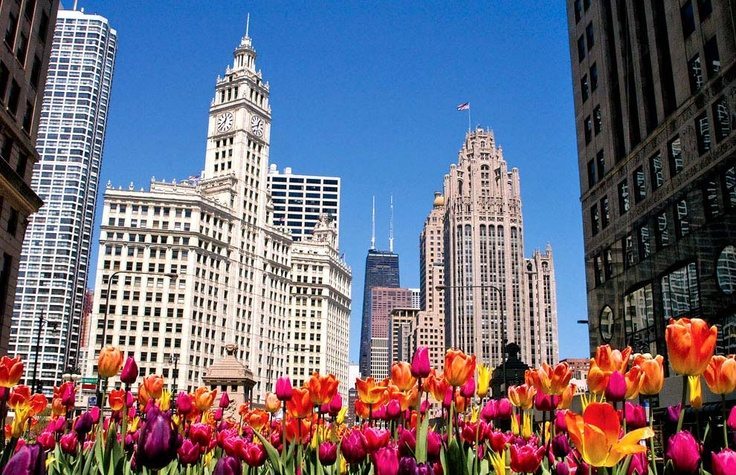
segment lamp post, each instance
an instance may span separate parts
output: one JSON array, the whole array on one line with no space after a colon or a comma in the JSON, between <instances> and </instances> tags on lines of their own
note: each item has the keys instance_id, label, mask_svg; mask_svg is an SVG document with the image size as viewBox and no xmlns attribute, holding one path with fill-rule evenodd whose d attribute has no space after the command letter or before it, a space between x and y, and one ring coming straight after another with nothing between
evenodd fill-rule
<instances>
[{"instance_id":1,"label":"lamp post","mask_svg":"<svg viewBox=\"0 0 736 475\"><path fill-rule=\"evenodd\" d=\"M174 279L180 275L176 273L163 273L142 271L124 270L119 270L112 273L109 277L107 287L105 306L103 317L103 324L100 351L105 347L105 340L107 327L107 323L109 311L110 296L112 283L115 277L120 274L141 275L162 275ZM102 400L103 392L101 387L102 381L98 374L97 391L97 403L98 407L102 408Z\"/></svg>"},{"instance_id":2,"label":"lamp post","mask_svg":"<svg viewBox=\"0 0 736 475\"><path fill-rule=\"evenodd\" d=\"M178 370L179 354L171 354L168 362L174 366L172 376L173 381L172 384L172 397L174 397L178 390L177 386L178 378Z\"/></svg>"},{"instance_id":3,"label":"lamp post","mask_svg":"<svg viewBox=\"0 0 736 475\"><path fill-rule=\"evenodd\" d=\"M34 356L33 375L32 384L31 386L32 392L40 392L42 385L38 384L41 382L38 379L38 363L41 344L41 333L45 319L46 321L44 314L40 313L39 316L37 332L36 344ZM54 330L59 322L47 322L51 326Z\"/></svg>"},{"instance_id":4,"label":"lamp post","mask_svg":"<svg viewBox=\"0 0 736 475\"><path fill-rule=\"evenodd\" d=\"M499 304L501 324L502 334L502 353L503 369L502 373L503 385L505 391L507 388L506 357L506 351L507 339L505 319L505 301L502 288L489 284L480 284L478 285L461 285L453 286L447 285L434 287L436 290L463 289L470 289L479 288L482 292L486 289L490 289L496 291L499 297Z\"/></svg>"}]
</instances>

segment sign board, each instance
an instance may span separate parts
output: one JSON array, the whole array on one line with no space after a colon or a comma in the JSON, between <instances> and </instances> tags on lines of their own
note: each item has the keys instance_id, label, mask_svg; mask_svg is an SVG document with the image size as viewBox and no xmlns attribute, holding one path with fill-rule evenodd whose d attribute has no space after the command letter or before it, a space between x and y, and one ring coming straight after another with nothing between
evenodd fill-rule
<instances>
[{"instance_id":1,"label":"sign board","mask_svg":"<svg viewBox=\"0 0 736 475\"><path fill-rule=\"evenodd\" d=\"M81 383L84 384L96 384L97 382L97 378L93 377L85 377L81 379Z\"/></svg>"},{"instance_id":2,"label":"sign board","mask_svg":"<svg viewBox=\"0 0 736 475\"><path fill-rule=\"evenodd\" d=\"M91 395L93 396L89 396L88 401L88 407L96 406L97 404L97 399L96 395Z\"/></svg>"}]
</instances>

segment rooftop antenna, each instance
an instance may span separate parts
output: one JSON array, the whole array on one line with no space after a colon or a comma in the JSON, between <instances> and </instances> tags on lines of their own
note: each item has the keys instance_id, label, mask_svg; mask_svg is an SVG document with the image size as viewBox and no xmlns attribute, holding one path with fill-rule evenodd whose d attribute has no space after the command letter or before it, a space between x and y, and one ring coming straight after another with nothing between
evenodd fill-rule
<instances>
[{"instance_id":1,"label":"rooftop antenna","mask_svg":"<svg viewBox=\"0 0 736 475\"><path fill-rule=\"evenodd\" d=\"M75 11L77 10L78 0L74 0L73 6L73 10Z\"/></svg>"},{"instance_id":2,"label":"rooftop antenna","mask_svg":"<svg viewBox=\"0 0 736 475\"><path fill-rule=\"evenodd\" d=\"M372 201L372 225L371 244L370 249L375 249L375 196L374 194Z\"/></svg>"},{"instance_id":3,"label":"rooftop antenna","mask_svg":"<svg viewBox=\"0 0 736 475\"><path fill-rule=\"evenodd\" d=\"M391 195L390 198L390 212L389 235L389 251L392 252L394 248L393 243L394 239L393 220L393 209L394 211L393 202L393 195Z\"/></svg>"},{"instance_id":4,"label":"rooftop antenna","mask_svg":"<svg viewBox=\"0 0 736 475\"><path fill-rule=\"evenodd\" d=\"M249 13L247 13L246 28L245 37L249 37Z\"/></svg>"}]
</instances>

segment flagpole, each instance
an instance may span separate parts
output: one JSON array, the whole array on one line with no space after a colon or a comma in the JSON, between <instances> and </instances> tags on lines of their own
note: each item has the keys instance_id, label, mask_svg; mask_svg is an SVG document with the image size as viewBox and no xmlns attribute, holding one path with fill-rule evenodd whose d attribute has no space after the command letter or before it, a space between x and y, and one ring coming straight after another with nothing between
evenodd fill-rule
<instances>
[{"instance_id":1,"label":"flagpole","mask_svg":"<svg viewBox=\"0 0 736 475\"><path fill-rule=\"evenodd\" d=\"M472 132L471 131L471 114L470 107L468 107L468 133Z\"/></svg>"}]
</instances>

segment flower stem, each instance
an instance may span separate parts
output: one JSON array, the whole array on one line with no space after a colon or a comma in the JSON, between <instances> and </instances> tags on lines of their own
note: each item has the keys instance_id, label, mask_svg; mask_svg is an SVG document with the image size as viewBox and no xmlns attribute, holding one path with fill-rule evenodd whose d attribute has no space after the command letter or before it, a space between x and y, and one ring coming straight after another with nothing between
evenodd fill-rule
<instances>
[{"instance_id":1,"label":"flower stem","mask_svg":"<svg viewBox=\"0 0 736 475\"><path fill-rule=\"evenodd\" d=\"M682 428L683 423L687 397L687 389L688 385L687 376L683 374L683 383L681 403L680 411L678 420L677 429L678 433Z\"/></svg>"},{"instance_id":2,"label":"flower stem","mask_svg":"<svg viewBox=\"0 0 736 475\"><path fill-rule=\"evenodd\" d=\"M728 449L729 444L728 443L728 432L726 412L726 403L725 394L721 394L722 406L722 422L723 426L724 444L724 449Z\"/></svg>"},{"instance_id":3,"label":"flower stem","mask_svg":"<svg viewBox=\"0 0 736 475\"><path fill-rule=\"evenodd\" d=\"M655 475L657 475L657 468L655 454L654 441L654 437L649 437L650 453L650 459L652 471ZM653 409L651 403L651 398L648 410L649 420L649 425L652 430L654 430L653 425Z\"/></svg>"}]
</instances>

